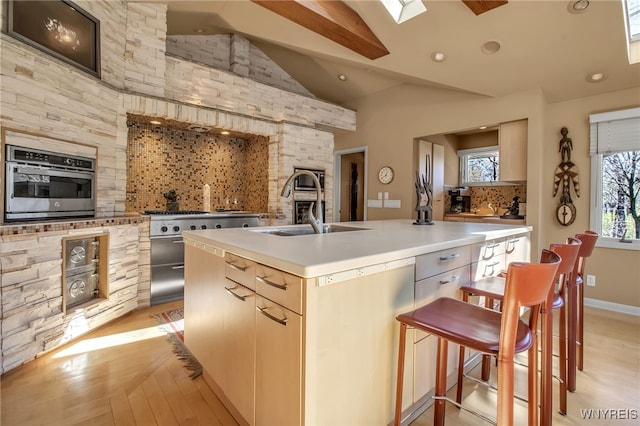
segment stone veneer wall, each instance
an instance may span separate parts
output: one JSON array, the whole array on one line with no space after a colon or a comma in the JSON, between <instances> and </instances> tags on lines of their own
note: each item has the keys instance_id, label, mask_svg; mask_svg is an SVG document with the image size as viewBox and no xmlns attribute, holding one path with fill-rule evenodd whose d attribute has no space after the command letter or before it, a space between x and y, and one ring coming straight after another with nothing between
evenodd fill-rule
<instances>
[{"instance_id":1,"label":"stone veneer wall","mask_svg":"<svg viewBox=\"0 0 640 426\"><path fill-rule=\"evenodd\" d=\"M175 35L167 36L167 53L176 56L207 65L218 69L231 71L237 74L245 76L264 84L310 97L314 97L311 93L265 55L262 51L252 44L245 38L239 35L219 34L221 35ZM241 56L240 52L247 52Z\"/></svg>"},{"instance_id":2,"label":"stone veneer wall","mask_svg":"<svg viewBox=\"0 0 640 426\"><path fill-rule=\"evenodd\" d=\"M136 309L142 300L148 305L150 297L150 267L149 221L146 217L118 218L26 225L12 225L0 226L0 263L2 270L2 286L0 290L2 315L1 332L0 373L8 371L97 327L105 324L127 312ZM61 286L62 262L62 238L67 237L109 233L109 297L96 302L70 309L64 314Z\"/></svg>"},{"instance_id":3,"label":"stone veneer wall","mask_svg":"<svg viewBox=\"0 0 640 426\"><path fill-rule=\"evenodd\" d=\"M171 189L176 189L180 210L203 210L203 185L209 183L211 194L211 209L225 209L246 210L254 212L268 212L268 194L266 190L268 183L268 140L264 137L254 137L244 139L148 124L133 121L129 125L127 155L127 211L166 209L166 201L162 194Z\"/></svg>"},{"instance_id":4,"label":"stone veneer wall","mask_svg":"<svg viewBox=\"0 0 640 426\"><path fill-rule=\"evenodd\" d=\"M321 101L260 83L240 75L166 55L166 4L130 2L123 0L75 0L76 4L100 20L101 75L97 78L0 32L0 111L0 130L7 129L94 147L98 155L96 217L109 222L126 211L127 114L161 118L229 130L262 137L268 140L268 211L281 222L291 222L290 200L280 202L279 189L295 165L313 165L326 160L327 210L331 211L333 176L332 164L333 138L331 128L355 130L355 112ZM69 315L62 316L60 266L57 254L61 249L58 241L67 231L30 232L27 226L12 235L1 235L0 289L3 293L0 305L1 329L1 371L5 372L62 343L65 330L75 327ZM116 260L123 253L130 254L110 279L124 279L110 285L121 290L105 303L99 303L85 313L87 330L149 303L148 225L122 225L124 242L119 246L115 237L110 250ZM1 8L0 23L4 29L6 8ZM68 224L71 233L83 220ZM244 62L231 69L243 71ZM320 156L311 159L313 149Z\"/></svg>"}]
</instances>

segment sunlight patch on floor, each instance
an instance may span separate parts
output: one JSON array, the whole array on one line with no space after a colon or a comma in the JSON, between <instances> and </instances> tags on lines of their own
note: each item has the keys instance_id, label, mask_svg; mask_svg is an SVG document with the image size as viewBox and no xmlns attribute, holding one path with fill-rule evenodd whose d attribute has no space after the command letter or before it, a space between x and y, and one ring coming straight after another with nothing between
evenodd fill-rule
<instances>
[{"instance_id":1,"label":"sunlight patch on floor","mask_svg":"<svg viewBox=\"0 0 640 426\"><path fill-rule=\"evenodd\" d=\"M166 336L167 332L156 326L105 336L95 338L85 339L64 349L53 355L53 358L60 358L112 347L118 346L159 337Z\"/></svg>"}]
</instances>

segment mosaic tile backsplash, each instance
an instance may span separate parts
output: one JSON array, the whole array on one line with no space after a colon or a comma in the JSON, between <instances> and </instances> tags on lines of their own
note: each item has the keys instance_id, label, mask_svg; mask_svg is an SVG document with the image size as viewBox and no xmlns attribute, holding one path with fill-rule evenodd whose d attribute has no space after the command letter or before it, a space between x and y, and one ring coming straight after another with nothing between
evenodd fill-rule
<instances>
[{"instance_id":1,"label":"mosaic tile backsplash","mask_svg":"<svg viewBox=\"0 0 640 426\"><path fill-rule=\"evenodd\" d=\"M190 130L178 129L135 121L128 121L126 212L166 209L166 201L163 194L172 189L177 192L177 201L181 210L203 210L203 185L210 184L211 210L226 209L266 212L268 207L268 140L264 137L254 136L244 139L210 133L200 133Z\"/></svg>"},{"instance_id":2,"label":"mosaic tile backsplash","mask_svg":"<svg viewBox=\"0 0 640 426\"><path fill-rule=\"evenodd\" d=\"M527 185L501 185L499 186L471 186L463 194L471 196L471 205L470 207L472 211L487 204L491 204L498 207L501 212L509 206L514 196L519 196L519 202L526 203L527 199ZM450 210L451 202L451 196L446 193L445 204L445 208L447 212Z\"/></svg>"}]
</instances>

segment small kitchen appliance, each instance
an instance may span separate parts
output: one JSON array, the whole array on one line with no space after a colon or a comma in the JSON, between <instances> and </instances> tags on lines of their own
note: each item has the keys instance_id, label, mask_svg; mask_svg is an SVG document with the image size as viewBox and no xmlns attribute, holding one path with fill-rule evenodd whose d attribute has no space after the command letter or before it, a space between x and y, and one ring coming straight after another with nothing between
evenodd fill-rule
<instances>
[{"instance_id":1,"label":"small kitchen appliance","mask_svg":"<svg viewBox=\"0 0 640 426\"><path fill-rule=\"evenodd\" d=\"M471 203L471 197L467 195L461 195L461 189L451 190L450 189L449 194L451 197L451 204L450 213L456 213L469 212Z\"/></svg>"}]
</instances>

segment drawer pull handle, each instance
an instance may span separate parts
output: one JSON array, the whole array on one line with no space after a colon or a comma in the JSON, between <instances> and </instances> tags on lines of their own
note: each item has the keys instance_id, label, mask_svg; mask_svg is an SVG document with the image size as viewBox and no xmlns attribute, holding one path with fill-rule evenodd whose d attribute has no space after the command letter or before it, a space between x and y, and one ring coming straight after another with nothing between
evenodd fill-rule
<instances>
[{"instance_id":1,"label":"drawer pull handle","mask_svg":"<svg viewBox=\"0 0 640 426\"><path fill-rule=\"evenodd\" d=\"M182 240L176 240L171 242L174 244L184 244L184 241Z\"/></svg>"},{"instance_id":2,"label":"drawer pull handle","mask_svg":"<svg viewBox=\"0 0 640 426\"><path fill-rule=\"evenodd\" d=\"M234 288L231 288L225 287L226 292L232 295L238 299L242 301L245 301L248 296L242 296L238 294L233 291Z\"/></svg>"},{"instance_id":3,"label":"drawer pull handle","mask_svg":"<svg viewBox=\"0 0 640 426\"><path fill-rule=\"evenodd\" d=\"M245 267L239 266L230 261L226 261L226 264L230 266L230 267L239 271L243 272L247 270L248 266L243 266Z\"/></svg>"},{"instance_id":4,"label":"drawer pull handle","mask_svg":"<svg viewBox=\"0 0 640 426\"><path fill-rule=\"evenodd\" d=\"M442 285L458 281L460 277L456 275L452 275L450 279L446 280L440 280L439 283L440 284Z\"/></svg>"},{"instance_id":5,"label":"drawer pull handle","mask_svg":"<svg viewBox=\"0 0 640 426\"><path fill-rule=\"evenodd\" d=\"M268 312L266 307L264 307L256 306L256 309L265 316L270 319L282 325L286 326L287 324L288 319L286 317L283 319L278 318L274 316Z\"/></svg>"},{"instance_id":6,"label":"drawer pull handle","mask_svg":"<svg viewBox=\"0 0 640 426\"><path fill-rule=\"evenodd\" d=\"M486 248L494 249L495 248L499 247L500 243L494 243L496 244L487 245Z\"/></svg>"},{"instance_id":7,"label":"drawer pull handle","mask_svg":"<svg viewBox=\"0 0 640 426\"><path fill-rule=\"evenodd\" d=\"M288 287L286 283L284 284L279 284L269 280L265 277L257 276L256 277L257 280L263 283L279 289L282 290L286 291Z\"/></svg>"},{"instance_id":8,"label":"drawer pull handle","mask_svg":"<svg viewBox=\"0 0 640 426\"><path fill-rule=\"evenodd\" d=\"M442 256L439 258L441 261L445 261L455 259L459 257L460 256L458 253L454 253L447 256Z\"/></svg>"},{"instance_id":9,"label":"drawer pull handle","mask_svg":"<svg viewBox=\"0 0 640 426\"><path fill-rule=\"evenodd\" d=\"M183 269L186 267L183 265L177 265L179 266L174 266L170 268L173 270Z\"/></svg>"}]
</instances>

